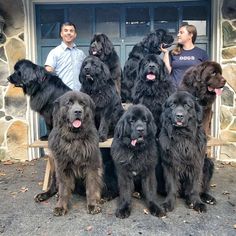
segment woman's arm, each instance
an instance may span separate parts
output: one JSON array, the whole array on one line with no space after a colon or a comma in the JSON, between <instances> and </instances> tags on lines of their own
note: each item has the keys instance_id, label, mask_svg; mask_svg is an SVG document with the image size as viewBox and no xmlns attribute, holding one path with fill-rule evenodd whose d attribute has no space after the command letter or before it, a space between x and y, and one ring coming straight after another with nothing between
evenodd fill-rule
<instances>
[{"instance_id":1,"label":"woman's arm","mask_svg":"<svg viewBox=\"0 0 236 236\"><path fill-rule=\"evenodd\" d=\"M161 46L161 48L160 48L164 55L163 56L163 62L165 63L165 67L166 66L169 73L170 75L172 68L170 64L169 55L169 51Z\"/></svg>"}]
</instances>

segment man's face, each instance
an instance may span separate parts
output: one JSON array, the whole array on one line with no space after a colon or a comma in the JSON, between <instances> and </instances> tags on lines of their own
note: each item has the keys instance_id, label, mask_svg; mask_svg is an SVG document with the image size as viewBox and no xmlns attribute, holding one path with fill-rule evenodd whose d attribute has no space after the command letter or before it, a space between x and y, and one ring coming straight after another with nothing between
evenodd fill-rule
<instances>
[{"instance_id":1,"label":"man's face","mask_svg":"<svg viewBox=\"0 0 236 236\"><path fill-rule=\"evenodd\" d=\"M62 28L60 35L61 35L63 41L67 44L73 43L77 35L75 31L75 28L72 26L66 25L65 24Z\"/></svg>"}]
</instances>

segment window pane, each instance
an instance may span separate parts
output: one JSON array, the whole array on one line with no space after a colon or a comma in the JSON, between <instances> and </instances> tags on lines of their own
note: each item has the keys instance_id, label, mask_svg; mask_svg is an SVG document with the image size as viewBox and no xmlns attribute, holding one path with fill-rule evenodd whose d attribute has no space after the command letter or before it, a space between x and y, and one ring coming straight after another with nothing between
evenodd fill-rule
<instances>
[{"instance_id":1,"label":"window pane","mask_svg":"<svg viewBox=\"0 0 236 236\"><path fill-rule=\"evenodd\" d=\"M150 32L150 22L149 9L147 8L128 8L130 9L126 9L126 23L125 21L126 28L126 37L135 36L141 36L145 35Z\"/></svg>"},{"instance_id":2,"label":"window pane","mask_svg":"<svg viewBox=\"0 0 236 236\"><path fill-rule=\"evenodd\" d=\"M173 7L159 7L154 9L154 29L162 28L163 29L168 30L171 34L175 35L177 34L178 26L178 12L177 8Z\"/></svg>"},{"instance_id":3,"label":"window pane","mask_svg":"<svg viewBox=\"0 0 236 236\"><path fill-rule=\"evenodd\" d=\"M91 10L90 10L87 8L70 8L69 11L69 20L75 24L77 28L78 33L78 37L79 41L84 40L90 39L92 36L92 17Z\"/></svg>"},{"instance_id":4,"label":"window pane","mask_svg":"<svg viewBox=\"0 0 236 236\"><path fill-rule=\"evenodd\" d=\"M99 33L105 33L110 38L119 38L120 36L120 8L97 8L95 13L96 23L96 32Z\"/></svg>"},{"instance_id":5,"label":"window pane","mask_svg":"<svg viewBox=\"0 0 236 236\"><path fill-rule=\"evenodd\" d=\"M192 24L196 26L198 35L206 35L207 11L206 7L204 6L190 6L192 7L187 7L183 8L183 22L188 22L188 24Z\"/></svg>"},{"instance_id":6,"label":"window pane","mask_svg":"<svg viewBox=\"0 0 236 236\"><path fill-rule=\"evenodd\" d=\"M41 30L42 39L55 39L59 38L60 26L60 25L64 20L64 10L62 9L44 9L46 10L41 10L40 14Z\"/></svg>"}]
</instances>

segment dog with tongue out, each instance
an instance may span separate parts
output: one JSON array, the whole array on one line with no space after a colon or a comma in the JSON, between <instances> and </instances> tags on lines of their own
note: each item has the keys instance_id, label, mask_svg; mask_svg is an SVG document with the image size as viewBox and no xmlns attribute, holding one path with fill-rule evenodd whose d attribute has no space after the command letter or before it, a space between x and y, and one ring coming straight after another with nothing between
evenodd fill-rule
<instances>
[{"instance_id":1,"label":"dog with tongue out","mask_svg":"<svg viewBox=\"0 0 236 236\"><path fill-rule=\"evenodd\" d=\"M121 117L116 126L113 141L111 147L111 153L116 169L118 179L119 191L119 202L115 215L119 218L128 218L131 212L131 198L137 184L141 182L142 192L146 199L147 207L152 215L160 217L164 216L164 212L157 203L157 193L156 195L157 187L155 170L158 160L158 154L155 136L156 136L156 127L153 116L149 109L143 105L139 104L137 105L131 105L125 113Z\"/></svg>"},{"instance_id":2,"label":"dog with tongue out","mask_svg":"<svg viewBox=\"0 0 236 236\"><path fill-rule=\"evenodd\" d=\"M167 69L162 59L158 55L154 54L148 54L140 61L138 69L138 76L136 79L133 94L133 103L136 104L140 103L148 107L152 113L154 117L155 123L157 127L157 135L159 134L161 126L160 123L160 115L162 111L162 106L165 102L168 97L175 91L175 88L172 81L169 76Z\"/></svg>"}]
</instances>

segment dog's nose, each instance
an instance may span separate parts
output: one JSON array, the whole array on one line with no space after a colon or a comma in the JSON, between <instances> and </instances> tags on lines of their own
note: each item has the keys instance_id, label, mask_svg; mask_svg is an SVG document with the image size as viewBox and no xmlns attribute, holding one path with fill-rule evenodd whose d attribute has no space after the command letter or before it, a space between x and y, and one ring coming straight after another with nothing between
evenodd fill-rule
<instances>
[{"instance_id":1,"label":"dog's nose","mask_svg":"<svg viewBox=\"0 0 236 236\"><path fill-rule=\"evenodd\" d=\"M136 128L138 132L142 133L144 130L145 129L141 126L139 126Z\"/></svg>"},{"instance_id":2,"label":"dog's nose","mask_svg":"<svg viewBox=\"0 0 236 236\"><path fill-rule=\"evenodd\" d=\"M80 110L75 110L74 113L76 115L81 115L82 113L82 111Z\"/></svg>"},{"instance_id":3,"label":"dog's nose","mask_svg":"<svg viewBox=\"0 0 236 236\"><path fill-rule=\"evenodd\" d=\"M178 113L176 114L176 118L178 121L182 121L184 117L182 113Z\"/></svg>"}]
</instances>

